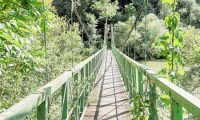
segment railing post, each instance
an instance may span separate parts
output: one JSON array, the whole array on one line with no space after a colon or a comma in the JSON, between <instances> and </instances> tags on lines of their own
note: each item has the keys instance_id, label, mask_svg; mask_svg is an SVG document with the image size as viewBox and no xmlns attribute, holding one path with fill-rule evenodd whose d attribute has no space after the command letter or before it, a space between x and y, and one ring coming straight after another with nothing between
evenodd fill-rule
<instances>
[{"instance_id":1,"label":"railing post","mask_svg":"<svg viewBox=\"0 0 200 120\"><path fill-rule=\"evenodd\" d=\"M85 100L84 102L85 94L85 90L84 77L84 68L82 68L81 71L81 89L82 87L81 91L82 91L80 99L80 110L82 113L85 105L84 104Z\"/></svg>"},{"instance_id":2,"label":"railing post","mask_svg":"<svg viewBox=\"0 0 200 120\"><path fill-rule=\"evenodd\" d=\"M79 120L79 112L78 103L77 101L74 111L74 120Z\"/></svg>"},{"instance_id":3,"label":"railing post","mask_svg":"<svg viewBox=\"0 0 200 120\"><path fill-rule=\"evenodd\" d=\"M125 58L122 56L123 61L122 66L122 68L123 78L126 90L127 90L127 85L126 82L127 84L126 79L126 75L125 70L126 72L125 68L125 64L126 64Z\"/></svg>"},{"instance_id":4,"label":"railing post","mask_svg":"<svg viewBox=\"0 0 200 120\"><path fill-rule=\"evenodd\" d=\"M95 60L95 68L94 66L95 70L94 69L95 73L94 71L96 77L97 74L98 68L97 64L98 62L98 55L94 58Z\"/></svg>"},{"instance_id":5,"label":"railing post","mask_svg":"<svg viewBox=\"0 0 200 120\"><path fill-rule=\"evenodd\" d=\"M88 66L89 66L88 71L89 69L88 76L89 80L90 80L91 70L92 66L91 68L91 61L89 61Z\"/></svg>"},{"instance_id":6,"label":"railing post","mask_svg":"<svg viewBox=\"0 0 200 120\"><path fill-rule=\"evenodd\" d=\"M40 104L37 108L37 120L48 120L49 106L49 98L47 97L45 101Z\"/></svg>"},{"instance_id":7,"label":"railing post","mask_svg":"<svg viewBox=\"0 0 200 120\"><path fill-rule=\"evenodd\" d=\"M87 86L86 89L87 94L88 96L89 88L89 84L88 86L89 80L89 63L87 63L85 67L85 77L86 83L87 85L85 86Z\"/></svg>"},{"instance_id":8,"label":"railing post","mask_svg":"<svg viewBox=\"0 0 200 120\"><path fill-rule=\"evenodd\" d=\"M126 58L124 58L125 62L124 69L125 75L125 79L126 91L129 92L129 83L128 85L129 80L128 71L129 67L128 69L128 60L127 62Z\"/></svg>"},{"instance_id":9,"label":"railing post","mask_svg":"<svg viewBox=\"0 0 200 120\"><path fill-rule=\"evenodd\" d=\"M61 115L62 120L67 119L68 111L68 83L64 83L66 84L63 84L62 89L62 111L61 109L62 113L62 117Z\"/></svg>"},{"instance_id":10,"label":"railing post","mask_svg":"<svg viewBox=\"0 0 200 120\"><path fill-rule=\"evenodd\" d=\"M171 99L171 120L183 120L182 110L182 106L174 100L173 99L172 97Z\"/></svg>"},{"instance_id":11,"label":"railing post","mask_svg":"<svg viewBox=\"0 0 200 120\"><path fill-rule=\"evenodd\" d=\"M142 84L143 80L143 75L141 71L139 69L138 71L138 85L139 89L138 87L139 93L140 94L142 94L143 90L143 82Z\"/></svg>"},{"instance_id":12,"label":"railing post","mask_svg":"<svg viewBox=\"0 0 200 120\"><path fill-rule=\"evenodd\" d=\"M80 86L78 82L79 77L79 73L75 73L73 76L72 74L73 78L73 88L76 88L72 90L74 91L71 91L76 93L73 93L73 102L72 100L73 104L76 104L76 107L75 105L73 112L74 110L74 119L77 120L79 119L79 98L76 97L79 95L79 86Z\"/></svg>"},{"instance_id":13,"label":"railing post","mask_svg":"<svg viewBox=\"0 0 200 120\"><path fill-rule=\"evenodd\" d=\"M89 64L89 71L88 75L89 85L89 91L90 91L92 84L92 77L91 79L92 75L91 77L92 71L92 61L90 61Z\"/></svg>"},{"instance_id":14,"label":"railing post","mask_svg":"<svg viewBox=\"0 0 200 120\"><path fill-rule=\"evenodd\" d=\"M134 65L132 69L133 69L133 75L132 84L134 90L137 86L135 85L137 85L136 82L136 67ZM134 92L136 92L135 89Z\"/></svg>"},{"instance_id":15,"label":"railing post","mask_svg":"<svg viewBox=\"0 0 200 120\"><path fill-rule=\"evenodd\" d=\"M130 62L128 62L128 79L129 93L129 98L132 98L133 97L132 92L133 94L133 91L132 86L133 88L132 83L132 77L134 76L131 75L132 71L132 66Z\"/></svg>"},{"instance_id":16,"label":"railing post","mask_svg":"<svg viewBox=\"0 0 200 120\"><path fill-rule=\"evenodd\" d=\"M150 81L149 85L150 83L150 97L149 95L150 100L149 113L150 111L149 120L158 120L158 118L156 106L156 87L155 83L151 83Z\"/></svg>"}]
</instances>

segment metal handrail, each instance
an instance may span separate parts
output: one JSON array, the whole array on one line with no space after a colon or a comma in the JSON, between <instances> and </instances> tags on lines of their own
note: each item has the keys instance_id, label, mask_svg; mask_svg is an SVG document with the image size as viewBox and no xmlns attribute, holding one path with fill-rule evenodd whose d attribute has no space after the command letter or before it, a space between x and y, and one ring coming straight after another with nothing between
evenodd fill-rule
<instances>
[{"instance_id":1,"label":"metal handrail","mask_svg":"<svg viewBox=\"0 0 200 120\"><path fill-rule=\"evenodd\" d=\"M99 70L105 54L106 48L107 47L104 47L96 53L77 65L70 71L68 71L58 77L47 84L43 86L25 98L20 101L4 112L0 114L0 120L20 120L27 116L28 114L37 109L37 119L40 120L47 120L49 115L48 116L49 106L49 97L50 97L61 88L62 88L62 105L60 110L61 112L61 119L63 120L70 119L74 119L78 120L82 113L87 101L88 95L91 91L92 86L93 88L95 77Z\"/></svg>"},{"instance_id":2,"label":"metal handrail","mask_svg":"<svg viewBox=\"0 0 200 120\"><path fill-rule=\"evenodd\" d=\"M148 68L142 65L130 58L120 51L114 46L112 44L112 50L117 61L120 71L121 74L125 84L126 89L129 94L130 99L132 99L134 95L135 90L133 89L136 89L138 93L140 93L144 92L144 88L145 84L143 80L144 80L145 77L150 80L150 85L151 83L149 90L154 90L150 92L156 93L156 87L161 88L159 89L165 91L166 94L168 94L171 100L171 119L174 120L182 120L183 118L183 112L182 107L192 114L195 118L200 119L200 100L196 97L177 86L168 80L159 76L159 75L154 72ZM150 94L149 99L150 97L150 105L149 107L150 111L149 111L151 116L155 118L157 114L156 105L156 95L154 95ZM181 116L182 117L177 117L177 116Z\"/></svg>"}]
</instances>

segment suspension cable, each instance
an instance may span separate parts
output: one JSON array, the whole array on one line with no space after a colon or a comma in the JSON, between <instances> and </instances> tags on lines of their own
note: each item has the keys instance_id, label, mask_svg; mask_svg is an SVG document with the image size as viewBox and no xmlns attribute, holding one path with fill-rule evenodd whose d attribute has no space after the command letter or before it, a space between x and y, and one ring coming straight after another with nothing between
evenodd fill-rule
<instances>
[{"instance_id":1,"label":"suspension cable","mask_svg":"<svg viewBox=\"0 0 200 120\"><path fill-rule=\"evenodd\" d=\"M74 7L74 0L71 0L71 25L70 29L72 30L73 21L73 17ZM71 49L72 57L71 55L72 59L71 57L72 61L71 60L72 64L72 69L74 65L74 63L73 59L74 61L73 53L74 55L73 51L73 47L71 43L71 47L72 51ZM71 41L72 41L72 40L71 39Z\"/></svg>"},{"instance_id":2,"label":"suspension cable","mask_svg":"<svg viewBox=\"0 0 200 120\"><path fill-rule=\"evenodd\" d=\"M134 27L135 29L140 19L142 12L144 8L144 3L140 8L139 12L136 17L136 19L131 28L131 29L128 34L125 40L125 44L124 42L122 48L123 50L128 41L130 37L132 32L134 29Z\"/></svg>"},{"instance_id":3,"label":"suspension cable","mask_svg":"<svg viewBox=\"0 0 200 120\"><path fill-rule=\"evenodd\" d=\"M134 60L136 60L136 43L138 42L135 42L134 47ZM135 37L137 33L136 31L137 27L138 26L135 26Z\"/></svg>"},{"instance_id":4,"label":"suspension cable","mask_svg":"<svg viewBox=\"0 0 200 120\"><path fill-rule=\"evenodd\" d=\"M147 54L147 6L148 0L145 0L145 5L144 3L145 7L145 65L146 67Z\"/></svg>"},{"instance_id":5,"label":"suspension cable","mask_svg":"<svg viewBox=\"0 0 200 120\"><path fill-rule=\"evenodd\" d=\"M45 6L45 2L46 1L42 0L43 6L43 27L42 25L43 29L43 36L45 51L45 79L47 83L49 82L48 69L48 59L47 48L47 44L46 29L46 19Z\"/></svg>"}]
</instances>

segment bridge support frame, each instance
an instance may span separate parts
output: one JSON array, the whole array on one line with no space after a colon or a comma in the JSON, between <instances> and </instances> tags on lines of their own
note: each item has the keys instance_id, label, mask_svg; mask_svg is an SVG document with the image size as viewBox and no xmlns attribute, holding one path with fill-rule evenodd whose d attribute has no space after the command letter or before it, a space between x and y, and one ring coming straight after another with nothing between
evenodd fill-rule
<instances>
[{"instance_id":1,"label":"bridge support frame","mask_svg":"<svg viewBox=\"0 0 200 120\"><path fill-rule=\"evenodd\" d=\"M183 120L182 107L181 105L176 102L176 101L171 98L171 120Z\"/></svg>"}]
</instances>

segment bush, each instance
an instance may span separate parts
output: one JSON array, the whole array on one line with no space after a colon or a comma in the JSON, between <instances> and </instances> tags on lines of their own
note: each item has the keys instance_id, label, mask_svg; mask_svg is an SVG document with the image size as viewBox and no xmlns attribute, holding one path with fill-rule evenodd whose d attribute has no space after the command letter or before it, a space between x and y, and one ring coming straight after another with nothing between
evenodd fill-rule
<instances>
[{"instance_id":1,"label":"bush","mask_svg":"<svg viewBox=\"0 0 200 120\"><path fill-rule=\"evenodd\" d=\"M200 77L199 79L200 73L200 38L200 30L190 26L188 28L183 31L183 37L184 41L183 48L181 51L182 55L184 56L185 66L185 72L184 76L179 78L181 82L183 87L188 91L190 92L194 92L195 90L200 88Z\"/></svg>"},{"instance_id":2,"label":"bush","mask_svg":"<svg viewBox=\"0 0 200 120\"><path fill-rule=\"evenodd\" d=\"M197 27L199 27L200 25L200 6L196 4L192 6L190 17L191 25L193 25Z\"/></svg>"},{"instance_id":3,"label":"bush","mask_svg":"<svg viewBox=\"0 0 200 120\"><path fill-rule=\"evenodd\" d=\"M115 26L114 30L115 42L116 47L120 48L123 51L127 53L128 50L130 54L130 57L134 57L134 49L135 51L135 58L138 59L143 59L145 56L145 52L144 54L145 48L145 25L145 21L144 17L142 21L137 27L137 31L133 31L130 36L126 44L125 45L125 40L131 28L133 23L134 23L135 17L131 17L125 22L118 22ZM165 29L163 20L158 19L158 18L155 14L151 14L151 13L147 15L147 57L150 59L157 58L158 54L159 56L160 49L153 46L154 41L160 36L165 33L166 29Z\"/></svg>"},{"instance_id":4,"label":"bush","mask_svg":"<svg viewBox=\"0 0 200 120\"><path fill-rule=\"evenodd\" d=\"M147 45L145 45L145 19L143 18L142 22L139 24L138 29L139 33L141 34L143 39L142 40L138 45L140 49L139 52L140 52L140 56L138 57L143 58L144 58L145 54L144 56L145 46L146 46L147 54L147 58L151 59L159 57L160 50L159 48L155 48L153 45L153 44L157 38L158 39L161 36L166 32L166 29L164 25L164 21L159 19L155 14L150 13L149 15L148 13L146 20L147 18L147 29L146 33L147 35L147 39L146 43Z\"/></svg>"}]
</instances>

